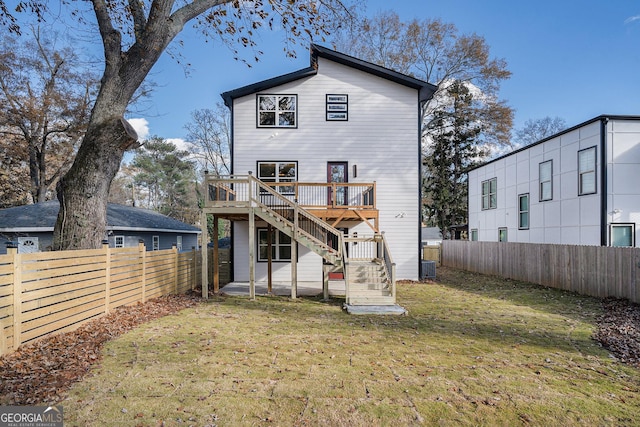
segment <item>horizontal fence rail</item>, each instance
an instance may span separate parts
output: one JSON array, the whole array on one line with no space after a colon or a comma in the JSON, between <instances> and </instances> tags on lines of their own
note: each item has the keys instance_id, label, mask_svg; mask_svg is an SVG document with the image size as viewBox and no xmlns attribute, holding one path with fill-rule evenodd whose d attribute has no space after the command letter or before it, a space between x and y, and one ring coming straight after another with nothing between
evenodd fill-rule
<instances>
[{"instance_id":1,"label":"horizontal fence rail","mask_svg":"<svg viewBox=\"0 0 640 427\"><path fill-rule=\"evenodd\" d=\"M199 251L193 250L179 253L176 248L159 251L146 251L144 244L135 247L113 249L105 245L102 249L18 254L16 248L10 248L8 255L0 255L0 355L17 349L20 345L50 334L74 330L86 322L101 316L120 306L131 305L164 295L188 292L201 284Z\"/></svg>"},{"instance_id":2,"label":"horizontal fence rail","mask_svg":"<svg viewBox=\"0 0 640 427\"><path fill-rule=\"evenodd\" d=\"M485 242L445 240L442 245L442 264L454 268L529 282L597 297L611 297L627 299L635 303L640 303L640 248L539 244L504 242Z\"/></svg>"}]
</instances>

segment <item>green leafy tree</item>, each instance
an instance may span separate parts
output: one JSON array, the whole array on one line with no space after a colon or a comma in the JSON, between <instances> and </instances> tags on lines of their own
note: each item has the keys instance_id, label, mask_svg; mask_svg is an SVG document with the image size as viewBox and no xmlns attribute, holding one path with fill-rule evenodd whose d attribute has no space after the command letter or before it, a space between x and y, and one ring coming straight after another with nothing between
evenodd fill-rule
<instances>
[{"instance_id":1,"label":"green leafy tree","mask_svg":"<svg viewBox=\"0 0 640 427\"><path fill-rule=\"evenodd\" d=\"M260 53L255 42L260 27L277 28L284 32L283 46L286 54L293 55L292 45L295 41L310 38L323 38L351 14L346 5L349 0L276 0L248 2L235 0L92 0L85 2L56 2L56 7L68 8L69 15L77 19L80 25L87 26L100 36L104 57L104 68L98 92L83 139L71 168L59 182L58 194L60 209L54 230L53 249L99 248L106 228L106 209L110 185L119 168L125 152L137 147L138 136L124 118L127 107L157 61L187 24L193 23L204 37L217 38L231 47L236 57L240 57L239 46L248 47L257 57ZM0 0L0 25L8 26L10 31L19 32L20 26L15 14L7 9L4 0ZM27 10L39 17L46 18L47 0L37 1L19 1L17 11Z\"/></svg>"},{"instance_id":2,"label":"green leafy tree","mask_svg":"<svg viewBox=\"0 0 640 427\"><path fill-rule=\"evenodd\" d=\"M131 165L136 172L133 178L133 182L138 188L140 192L146 195L145 200L142 201L141 206L152 209L171 217L192 224L197 223L198 213L198 207L195 193L196 181L194 164L189 158L189 152L177 149L176 145L159 137L155 136L144 142L136 152Z\"/></svg>"},{"instance_id":3,"label":"green leafy tree","mask_svg":"<svg viewBox=\"0 0 640 427\"><path fill-rule=\"evenodd\" d=\"M466 176L468 171L484 154L482 146L478 145L477 140L483 130L483 122L468 120L475 115L476 101L466 85L459 81L447 87L447 98L451 101L449 105L439 108L430 123L434 130L432 134L433 141L424 159L425 165L428 172L424 180L424 194L429 195L424 201L425 215L428 219L428 226L439 226L445 238L449 237L448 230L453 225L466 223L467 217L467 201L468 189Z\"/></svg>"}]
</instances>

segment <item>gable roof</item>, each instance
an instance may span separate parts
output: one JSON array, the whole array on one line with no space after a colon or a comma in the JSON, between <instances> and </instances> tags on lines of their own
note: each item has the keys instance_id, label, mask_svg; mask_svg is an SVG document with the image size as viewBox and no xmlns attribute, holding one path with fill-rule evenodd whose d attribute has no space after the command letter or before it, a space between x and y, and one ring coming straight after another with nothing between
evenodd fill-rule
<instances>
[{"instance_id":1,"label":"gable roof","mask_svg":"<svg viewBox=\"0 0 640 427\"><path fill-rule=\"evenodd\" d=\"M310 66L297 71L259 82L222 93L221 95L227 107L231 107L233 99L247 95L267 90L277 86L317 74L318 58L321 57L397 83L418 90L419 92L419 100L422 102L430 99L438 87L426 82L407 75L402 74L387 68L350 56L316 44L311 44L310 49Z\"/></svg>"},{"instance_id":2,"label":"gable roof","mask_svg":"<svg viewBox=\"0 0 640 427\"><path fill-rule=\"evenodd\" d=\"M107 208L107 230L118 231L145 231L191 233L199 233L200 229L151 210L110 203ZM7 232L46 232L53 231L59 209L59 204L57 200L3 209L0 209L0 231Z\"/></svg>"}]
</instances>

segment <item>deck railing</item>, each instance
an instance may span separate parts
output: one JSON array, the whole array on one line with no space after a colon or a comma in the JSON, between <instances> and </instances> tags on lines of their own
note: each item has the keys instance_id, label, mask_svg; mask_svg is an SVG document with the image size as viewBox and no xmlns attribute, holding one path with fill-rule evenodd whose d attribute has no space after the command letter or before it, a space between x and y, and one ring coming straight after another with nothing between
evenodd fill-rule
<instances>
[{"instance_id":1,"label":"deck railing","mask_svg":"<svg viewBox=\"0 0 640 427\"><path fill-rule=\"evenodd\" d=\"M384 233L372 235L350 235L344 237L348 259L353 260L380 260L385 270L386 275L389 280L394 298L396 294L396 265L391 256Z\"/></svg>"},{"instance_id":2,"label":"deck railing","mask_svg":"<svg viewBox=\"0 0 640 427\"><path fill-rule=\"evenodd\" d=\"M283 197L307 209L376 209L376 183L319 183L297 182L281 182L275 183L259 181L272 188ZM208 196L207 201L207 206L237 206L248 202L248 176L233 175L220 177L207 177Z\"/></svg>"}]
</instances>

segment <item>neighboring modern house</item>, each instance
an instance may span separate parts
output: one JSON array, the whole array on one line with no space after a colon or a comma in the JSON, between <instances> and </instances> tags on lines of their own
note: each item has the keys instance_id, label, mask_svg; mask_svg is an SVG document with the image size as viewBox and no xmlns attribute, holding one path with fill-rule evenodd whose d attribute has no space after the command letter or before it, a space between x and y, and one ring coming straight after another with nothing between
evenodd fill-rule
<instances>
[{"instance_id":1,"label":"neighboring modern house","mask_svg":"<svg viewBox=\"0 0 640 427\"><path fill-rule=\"evenodd\" d=\"M469 240L612 246L638 246L640 214L640 116L624 116L602 115L509 154L490 161L469 172Z\"/></svg>"},{"instance_id":2,"label":"neighboring modern house","mask_svg":"<svg viewBox=\"0 0 640 427\"><path fill-rule=\"evenodd\" d=\"M267 280L270 264L273 281L321 281L323 276L323 264L342 265L326 253L335 250L340 237L333 234L333 229L351 237L371 235L379 242L383 231L399 279L419 279L421 233L420 202L420 104L431 98L436 88L428 83L317 45L312 45L310 67L223 93L222 97L232 113L232 168L234 176L250 176L257 182L248 205L261 208L250 212L249 217L255 216L254 236L250 236L252 221L240 207L234 212L234 201L240 206L240 182L211 181L206 212L234 220L232 237L234 281L250 281L252 273L258 281ZM346 241L347 259L364 258L365 241ZM301 229L309 224L303 237L290 229ZM313 239L327 248L318 249L308 242ZM313 217L295 217L299 211L304 211ZM268 227L276 229L269 240ZM279 215L274 206L283 203ZM277 193L269 192L264 185L272 187ZM289 228L280 224L291 220Z\"/></svg>"},{"instance_id":3,"label":"neighboring modern house","mask_svg":"<svg viewBox=\"0 0 640 427\"><path fill-rule=\"evenodd\" d=\"M109 247L130 247L137 246L140 239L144 241L147 251L169 249L175 243L179 250L189 250L193 247L198 247L198 235L201 229L168 217L157 212L145 209L115 204L109 204L107 210L107 234L104 238L109 241ZM7 242L13 242L18 243L19 252L35 252L51 250L54 227L59 209L59 204L57 200L41 203L3 209L0 210L0 238ZM6 253L6 246L4 242L0 247L0 254Z\"/></svg>"}]
</instances>

